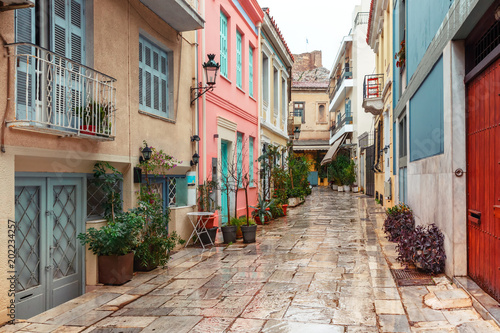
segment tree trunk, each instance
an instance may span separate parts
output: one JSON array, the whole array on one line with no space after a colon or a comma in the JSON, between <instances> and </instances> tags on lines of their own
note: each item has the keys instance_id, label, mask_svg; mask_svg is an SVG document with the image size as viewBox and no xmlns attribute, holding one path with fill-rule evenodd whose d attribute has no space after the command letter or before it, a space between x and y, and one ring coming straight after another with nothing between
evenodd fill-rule
<instances>
[{"instance_id":1,"label":"tree trunk","mask_svg":"<svg viewBox=\"0 0 500 333\"><path fill-rule=\"evenodd\" d=\"M249 213L248 198L248 194L247 189L248 191L248 186L247 186L243 189L245 189L245 194L246 208L246 212L247 226L250 226L249 221Z\"/></svg>"}]
</instances>

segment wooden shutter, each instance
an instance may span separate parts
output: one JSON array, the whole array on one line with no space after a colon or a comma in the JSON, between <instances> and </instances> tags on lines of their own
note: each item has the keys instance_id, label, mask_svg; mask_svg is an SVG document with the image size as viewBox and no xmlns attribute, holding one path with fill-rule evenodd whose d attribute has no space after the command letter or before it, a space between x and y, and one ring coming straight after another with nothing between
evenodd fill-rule
<instances>
[{"instance_id":1,"label":"wooden shutter","mask_svg":"<svg viewBox=\"0 0 500 333\"><path fill-rule=\"evenodd\" d=\"M249 95L253 97L253 48L249 46Z\"/></svg>"},{"instance_id":2,"label":"wooden shutter","mask_svg":"<svg viewBox=\"0 0 500 333\"><path fill-rule=\"evenodd\" d=\"M236 56L237 82L237 86L241 88L242 86L242 38L241 34L237 31L237 39Z\"/></svg>"},{"instance_id":3,"label":"wooden shutter","mask_svg":"<svg viewBox=\"0 0 500 333\"><path fill-rule=\"evenodd\" d=\"M253 186L254 174L254 138L252 137L250 137L249 144L249 174L250 186Z\"/></svg>"},{"instance_id":4,"label":"wooden shutter","mask_svg":"<svg viewBox=\"0 0 500 333\"><path fill-rule=\"evenodd\" d=\"M239 187L241 187L242 179L242 133L238 133L237 136L237 175L238 179Z\"/></svg>"},{"instance_id":5,"label":"wooden shutter","mask_svg":"<svg viewBox=\"0 0 500 333\"><path fill-rule=\"evenodd\" d=\"M26 55L21 57L17 67L16 80L16 119L21 120L31 120L35 119L33 86L34 68L33 58L28 57L35 51L31 46L19 46L16 53ZM24 9L19 9L15 11L15 43L35 43L35 8L26 8Z\"/></svg>"},{"instance_id":6,"label":"wooden shutter","mask_svg":"<svg viewBox=\"0 0 500 333\"><path fill-rule=\"evenodd\" d=\"M345 114L346 118L351 116L351 100L350 100L346 102L345 107ZM346 120L347 122L347 119Z\"/></svg>"},{"instance_id":7,"label":"wooden shutter","mask_svg":"<svg viewBox=\"0 0 500 333\"><path fill-rule=\"evenodd\" d=\"M220 59L221 63L220 74L226 77L227 77L228 73L227 66L227 19L225 15L221 12L220 21Z\"/></svg>"}]
</instances>

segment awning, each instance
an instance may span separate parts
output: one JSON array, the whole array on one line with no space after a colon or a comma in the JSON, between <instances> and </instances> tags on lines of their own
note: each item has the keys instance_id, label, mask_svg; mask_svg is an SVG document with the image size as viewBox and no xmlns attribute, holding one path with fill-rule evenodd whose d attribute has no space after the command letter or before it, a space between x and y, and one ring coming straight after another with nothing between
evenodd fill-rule
<instances>
[{"instance_id":1,"label":"awning","mask_svg":"<svg viewBox=\"0 0 500 333\"><path fill-rule=\"evenodd\" d=\"M348 133L345 133L336 140L332 145L321 162L321 166L327 163L330 163L335 157L340 148L340 146L345 140Z\"/></svg>"}]
</instances>

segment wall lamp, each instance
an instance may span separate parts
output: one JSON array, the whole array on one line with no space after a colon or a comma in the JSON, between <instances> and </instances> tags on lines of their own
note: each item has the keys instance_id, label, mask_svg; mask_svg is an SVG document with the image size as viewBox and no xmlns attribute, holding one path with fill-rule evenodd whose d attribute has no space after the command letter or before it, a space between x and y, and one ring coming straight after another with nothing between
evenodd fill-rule
<instances>
[{"instance_id":1,"label":"wall lamp","mask_svg":"<svg viewBox=\"0 0 500 333\"><path fill-rule=\"evenodd\" d=\"M197 165L199 162L199 156L196 152L195 154L193 154L191 162L190 160L190 165L193 166Z\"/></svg>"},{"instance_id":2,"label":"wall lamp","mask_svg":"<svg viewBox=\"0 0 500 333\"><path fill-rule=\"evenodd\" d=\"M299 128L300 127L296 127L294 131L294 139L297 140L298 140L300 136L300 132L301 132Z\"/></svg>"},{"instance_id":3,"label":"wall lamp","mask_svg":"<svg viewBox=\"0 0 500 333\"><path fill-rule=\"evenodd\" d=\"M200 141L200 137L198 135L194 135L190 137L192 143L193 142L198 142Z\"/></svg>"},{"instance_id":4,"label":"wall lamp","mask_svg":"<svg viewBox=\"0 0 500 333\"><path fill-rule=\"evenodd\" d=\"M208 91L212 91L215 85L218 70L220 67L220 65L214 61L215 54L208 54L207 56L210 61L203 63L202 67L204 68L206 79L206 86L202 86L202 82L199 82L197 87L191 89L191 94L193 95L193 99L191 100L191 104Z\"/></svg>"},{"instance_id":5,"label":"wall lamp","mask_svg":"<svg viewBox=\"0 0 500 333\"><path fill-rule=\"evenodd\" d=\"M142 156L139 157L139 162L141 163L149 161L151 158L152 152L151 147L150 149L147 145L141 150Z\"/></svg>"}]
</instances>

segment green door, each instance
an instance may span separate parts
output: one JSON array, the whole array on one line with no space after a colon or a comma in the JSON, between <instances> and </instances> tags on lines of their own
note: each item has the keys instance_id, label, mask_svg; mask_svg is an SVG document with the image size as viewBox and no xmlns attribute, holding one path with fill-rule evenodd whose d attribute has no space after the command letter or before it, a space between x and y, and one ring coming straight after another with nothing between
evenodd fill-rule
<instances>
[{"instance_id":1,"label":"green door","mask_svg":"<svg viewBox=\"0 0 500 333\"><path fill-rule=\"evenodd\" d=\"M17 277L16 292L16 317L22 319L28 318L61 304L82 294L83 286L83 248L78 242L76 236L83 231L83 197L82 190L83 178L65 178L24 177L16 179L15 195L16 243L16 273Z\"/></svg>"},{"instance_id":2,"label":"green door","mask_svg":"<svg viewBox=\"0 0 500 333\"><path fill-rule=\"evenodd\" d=\"M226 188L223 186L227 183L228 159L228 145L226 141L222 141L221 144L221 205L222 221L222 225L228 224L228 210L229 212L228 206L229 202L228 201Z\"/></svg>"}]
</instances>

